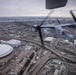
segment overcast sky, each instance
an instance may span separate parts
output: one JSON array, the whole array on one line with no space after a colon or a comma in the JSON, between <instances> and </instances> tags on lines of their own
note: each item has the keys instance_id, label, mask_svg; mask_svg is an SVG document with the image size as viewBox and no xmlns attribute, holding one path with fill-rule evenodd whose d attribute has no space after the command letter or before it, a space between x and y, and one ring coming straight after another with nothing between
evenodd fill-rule
<instances>
[{"instance_id":1,"label":"overcast sky","mask_svg":"<svg viewBox=\"0 0 76 75\"><path fill-rule=\"evenodd\" d=\"M49 12L51 10L47 10L45 7L45 0L0 0L0 16L46 16ZM68 16L66 17L70 16L69 12L70 10L74 10L74 13L76 13L76 0L69 0L66 6L61 8L55 9L52 15L50 16L56 16L63 17Z\"/></svg>"}]
</instances>

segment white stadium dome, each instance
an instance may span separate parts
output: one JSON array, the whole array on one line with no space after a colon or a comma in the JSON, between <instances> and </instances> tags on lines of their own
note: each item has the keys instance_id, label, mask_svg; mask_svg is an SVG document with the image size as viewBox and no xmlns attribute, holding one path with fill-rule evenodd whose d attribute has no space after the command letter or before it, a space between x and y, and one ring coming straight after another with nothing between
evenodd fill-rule
<instances>
[{"instance_id":1,"label":"white stadium dome","mask_svg":"<svg viewBox=\"0 0 76 75\"><path fill-rule=\"evenodd\" d=\"M13 51L13 48L11 46L3 44L0 44L0 58L1 58L8 55L9 54Z\"/></svg>"},{"instance_id":2,"label":"white stadium dome","mask_svg":"<svg viewBox=\"0 0 76 75\"><path fill-rule=\"evenodd\" d=\"M13 47L17 47L21 45L21 41L20 40L12 39L8 41L5 41L1 40L1 43L9 45Z\"/></svg>"}]
</instances>

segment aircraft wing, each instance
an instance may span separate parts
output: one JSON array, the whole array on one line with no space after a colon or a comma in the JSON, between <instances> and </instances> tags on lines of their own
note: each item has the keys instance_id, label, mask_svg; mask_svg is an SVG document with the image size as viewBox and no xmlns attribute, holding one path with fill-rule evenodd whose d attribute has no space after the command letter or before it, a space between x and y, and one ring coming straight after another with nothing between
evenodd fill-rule
<instances>
[{"instance_id":1,"label":"aircraft wing","mask_svg":"<svg viewBox=\"0 0 76 75\"><path fill-rule=\"evenodd\" d=\"M42 25L41 28L47 28L56 29L60 31L61 31L65 30L59 25L52 25L54 24L50 25L51 24L47 25Z\"/></svg>"},{"instance_id":2,"label":"aircraft wing","mask_svg":"<svg viewBox=\"0 0 76 75\"><path fill-rule=\"evenodd\" d=\"M59 24L59 26L64 27L72 26L76 26L76 23L69 23L67 24Z\"/></svg>"},{"instance_id":3,"label":"aircraft wing","mask_svg":"<svg viewBox=\"0 0 76 75\"><path fill-rule=\"evenodd\" d=\"M42 25L41 28L55 28L55 25L51 24L47 24L49 25Z\"/></svg>"},{"instance_id":4,"label":"aircraft wing","mask_svg":"<svg viewBox=\"0 0 76 75\"><path fill-rule=\"evenodd\" d=\"M72 26L76 26L76 23L69 23L67 24L58 24L56 25L54 24L42 25L41 28L53 28L64 27Z\"/></svg>"}]
</instances>

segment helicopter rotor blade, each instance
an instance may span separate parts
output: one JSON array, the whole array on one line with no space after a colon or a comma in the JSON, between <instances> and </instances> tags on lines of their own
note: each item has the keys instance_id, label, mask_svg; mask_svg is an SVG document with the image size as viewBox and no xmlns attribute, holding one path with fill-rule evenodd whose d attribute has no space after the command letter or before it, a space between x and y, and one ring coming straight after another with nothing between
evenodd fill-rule
<instances>
[{"instance_id":1,"label":"helicopter rotor blade","mask_svg":"<svg viewBox=\"0 0 76 75\"><path fill-rule=\"evenodd\" d=\"M50 11L43 21L41 23L39 26L43 25L43 23L47 20L45 19L49 19L47 18L55 11L53 10L51 11Z\"/></svg>"},{"instance_id":2,"label":"helicopter rotor blade","mask_svg":"<svg viewBox=\"0 0 76 75\"><path fill-rule=\"evenodd\" d=\"M41 27L46 20L47 18L48 20L48 17L55 11L50 11L46 17L42 22L41 24L37 26L37 27L39 34L39 35L41 42L43 49L45 47L44 44L43 37L42 36Z\"/></svg>"},{"instance_id":3,"label":"helicopter rotor blade","mask_svg":"<svg viewBox=\"0 0 76 75\"><path fill-rule=\"evenodd\" d=\"M70 13L72 16L75 22L76 22L76 18L72 10L71 9Z\"/></svg>"},{"instance_id":4,"label":"helicopter rotor blade","mask_svg":"<svg viewBox=\"0 0 76 75\"><path fill-rule=\"evenodd\" d=\"M40 26L38 29L37 27L39 34L40 40L43 48L44 48L44 44L42 34Z\"/></svg>"},{"instance_id":5,"label":"helicopter rotor blade","mask_svg":"<svg viewBox=\"0 0 76 75\"><path fill-rule=\"evenodd\" d=\"M60 25L61 24L58 18L57 17L57 21Z\"/></svg>"},{"instance_id":6,"label":"helicopter rotor blade","mask_svg":"<svg viewBox=\"0 0 76 75\"><path fill-rule=\"evenodd\" d=\"M47 20L45 19L49 19L47 18L55 11L51 10L53 11L50 11L46 17L41 23L40 25L33 25L32 27L38 31L39 33L40 40L43 48L44 48L44 44L42 34L41 29L41 25L43 25L43 23Z\"/></svg>"}]
</instances>

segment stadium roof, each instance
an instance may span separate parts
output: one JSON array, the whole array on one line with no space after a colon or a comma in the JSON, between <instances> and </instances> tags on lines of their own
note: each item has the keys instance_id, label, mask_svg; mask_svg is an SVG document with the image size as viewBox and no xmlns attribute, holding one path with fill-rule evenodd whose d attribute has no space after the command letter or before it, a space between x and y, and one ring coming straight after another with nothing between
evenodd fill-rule
<instances>
[{"instance_id":1,"label":"stadium roof","mask_svg":"<svg viewBox=\"0 0 76 75\"><path fill-rule=\"evenodd\" d=\"M13 48L11 46L3 44L0 44L0 58L1 58L8 55L9 54L13 51Z\"/></svg>"}]
</instances>

